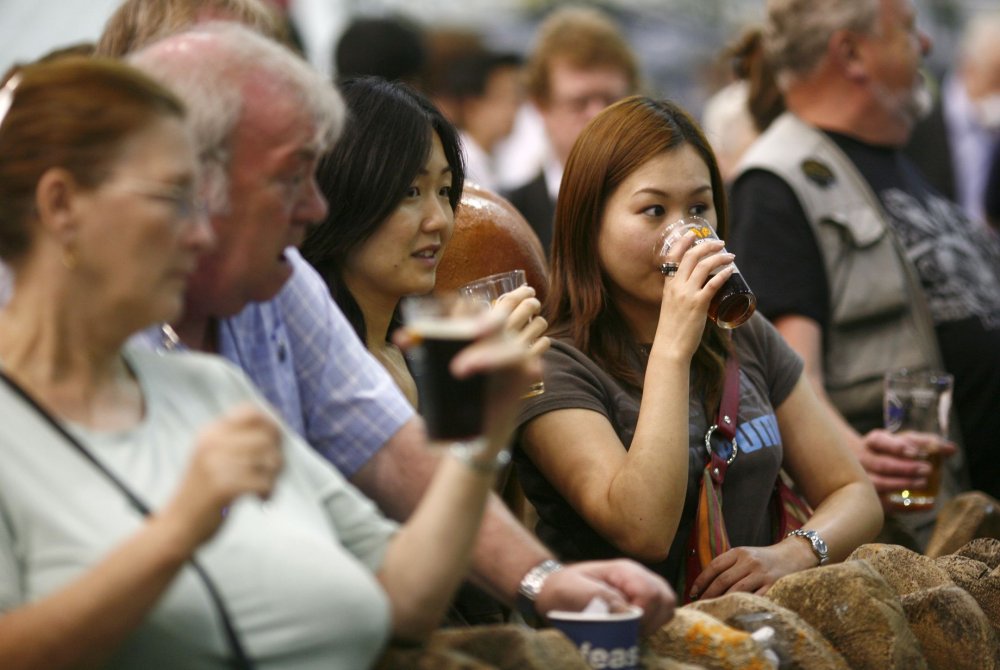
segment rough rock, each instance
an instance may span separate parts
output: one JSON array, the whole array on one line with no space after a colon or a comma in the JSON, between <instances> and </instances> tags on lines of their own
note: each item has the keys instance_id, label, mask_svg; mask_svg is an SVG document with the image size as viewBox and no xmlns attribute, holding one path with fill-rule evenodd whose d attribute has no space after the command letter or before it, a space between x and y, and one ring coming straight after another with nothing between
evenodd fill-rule
<instances>
[{"instance_id":1,"label":"rough rock","mask_svg":"<svg viewBox=\"0 0 1000 670\"><path fill-rule=\"evenodd\" d=\"M988 619L971 595L954 584L916 591L902 597L901 601L911 629L919 641L930 670L996 670L1000 665L997 660L1000 650L997 645L997 637Z\"/></svg>"},{"instance_id":2,"label":"rough rock","mask_svg":"<svg viewBox=\"0 0 1000 670\"><path fill-rule=\"evenodd\" d=\"M520 625L492 625L461 628L443 629L436 631L422 648L392 647L382 658L375 670L590 670L574 644L560 632L553 630L536 630Z\"/></svg>"},{"instance_id":3,"label":"rough rock","mask_svg":"<svg viewBox=\"0 0 1000 670\"><path fill-rule=\"evenodd\" d=\"M938 515L931 538L926 549L926 555L935 558L953 553L974 539L984 537L1000 539L1000 502L988 495L977 490L960 494L943 505Z\"/></svg>"},{"instance_id":4,"label":"rough rock","mask_svg":"<svg viewBox=\"0 0 1000 670\"><path fill-rule=\"evenodd\" d=\"M495 666L476 660L456 651L431 649L422 647L390 646L375 665L373 670L495 670Z\"/></svg>"},{"instance_id":5,"label":"rough rock","mask_svg":"<svg viewBox=\"0 0 1000 670\"><path fill-rule=\"evenodd\" d=\"M865 560L873 567L899 596L925 589L953 584L950 576L929 557L921 555L901 546L874 543L862 545L854 551L847 560Z\"/></svg>"},{"instance_id":6,"label":"rough rock","mask_svg":"<svg viewBox=\"0 0 1000 670\"><path fill-rule=\"evenodd\" d=\"M763 650L754 642L749 633L732 628L713 616L686 606L676 610L673 620L649 637L646 642L648 649L657 655L670 658L686 663L703 666L707 670L770 670L772 666L764 655Z\"/></svg>"},{"instance_id":7,"label":"rough rock","mask_svg":"<svg viewBox=\"0 0 1000 670\"><path fill-rule=\"evenodd\" d=\"M643 654L640 667L644 670L706 670L705 666L686 663L658 655L652 651L647 649Z\"/></svg>"},{"instance_id":8,"label":"rough rock","mask_svg":"<svg viewBox=\"0 0 1000 670\"><path fill-rule=\"evenodd\" d=\"M819 632L794 612L779 605L765 597L747 593L732 593L717 598L691 603L690 607L709 614L738 629L750 630L745 624L740 622L740 617L762 613L767 615L766 625L775 629L777 644L792 669L811 670L850 670L845 660Z\"/></svg>"},{"instance_id":9,"label":"rough rock","mask_svg":"<svg viewBox=\"0 0 1000 670\"><path fill-rule=\"evenodd\" d=\"M927 667L918 642L909 627L898 597L885 580L865 560L856 560L791 574L778 580L768 592L767 597L782 606L794 611L826 637L853 670L921 670Z\"/></svg>"},{"instance_id":10,"label":"rough rock","mask_svg":"<svg viewBox=\"0 0 1000 670\"><path fill-rule=\"evenodd\" d=\"M954 553L959 556L963 556L977 560L982 562L992 569L997 569L1000 565L1000 540L993 538L978 538L971 541Z\"/></svg>"},{"instance_id":11,"label":"rough rock","mask_svg":"<svg viewBox=\"0 0 1000 670\"><path fill-rule=\"evenodd\" d=\"M994 627L995 632L1000 636L1000 568L991 569L986 563L960 555L950 555L936 559L937 564L949 573L955 584L968 592L976 601Z\"/></svg>"}]
</instances>

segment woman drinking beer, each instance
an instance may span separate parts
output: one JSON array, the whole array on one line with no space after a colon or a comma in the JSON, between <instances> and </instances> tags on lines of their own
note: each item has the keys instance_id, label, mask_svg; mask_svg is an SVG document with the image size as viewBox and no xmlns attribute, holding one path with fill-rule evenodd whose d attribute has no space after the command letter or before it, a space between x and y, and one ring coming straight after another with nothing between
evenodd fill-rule
<instances>
[{"instance_id":1,"label":"woman drinking beer","mask_svg":"<svg viewBox=\"0 0 1000 670\"><path fill-rule=\"evenodd\" d=\"M0 667L5 668L364 668L374 665L390 635L409 640L430 634L462 576L493 479L491 472L454 458L444 458L418 507L402 527L381 517L376 508L277 418L246 378L222 360L192 352L162 356L127 341L135 331L177 318L199 254L210 248L214 238L199 201L197 152L180 100L146 76L118 62L87 58L67 58L26 66L0 86L0 257L13 273L13 293L0 314ZM489 373L495 383L485 462L506 446L511 422L500 420L518 391L537 375L524 348L503 338L483 338L453 362L463 374ZM267 52L281 73L280 52Z\"/></svg>"},{"instance_id":2,"label":"woman drinking beer","mask_svg":"<svg viewBox=\"0 0 1000 670\"><path fill-rule=\"evenodd\" d=\"M707 318L710 301L733 274L733 258L718 240L699 243L689 233L672 252L677 261L665 275L653 250L664 228L685 217L700 216L726 237L726 208L719 168L704 136L688 114L671 103L632 96L599 114L580 135L568 160L557 207L552 256L552 286L543 313L551 324L552 348L545 354L545 394L528 401L521 414L522 429L516 457L522 484L539 513L538 535L562 557L572 560L627 555L644 561L691 598L717 596L730 591L765 592L780 576L842 558L878 532L882 515L874 490L833 424L830 411L814 397L800 360L759 314L733 330L724 330ZM783 468L815 510L796 535L776 534L780 514L772 499Z\"/></svg>"}]
</instances>

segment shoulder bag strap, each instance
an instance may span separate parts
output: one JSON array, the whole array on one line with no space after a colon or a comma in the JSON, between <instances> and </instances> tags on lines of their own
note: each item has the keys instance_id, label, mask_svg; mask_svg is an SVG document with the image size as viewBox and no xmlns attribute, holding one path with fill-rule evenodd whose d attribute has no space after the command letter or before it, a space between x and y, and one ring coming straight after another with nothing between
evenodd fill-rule
<instances>
[{"instance_id":1,"label":"shoulder bag strap","mask_svg":"<svg viewBox=\"0 0 1000 670\"><path fill-rule=\"evenodd\" d=\"M691 602L690 589L695 579L711 560L731 549L722 511L722 488L728 467L737 456L737 447L735 438L739 407L739 363L734 351L730 353L726 365L722 397L715 423L705 432L704 443L709 456L700 482L696 514L689 537L679 589L685 603ZM724 457L712 448L711 436L718 431L732 445L729 454Z\"/></svg>"}]
</instances>

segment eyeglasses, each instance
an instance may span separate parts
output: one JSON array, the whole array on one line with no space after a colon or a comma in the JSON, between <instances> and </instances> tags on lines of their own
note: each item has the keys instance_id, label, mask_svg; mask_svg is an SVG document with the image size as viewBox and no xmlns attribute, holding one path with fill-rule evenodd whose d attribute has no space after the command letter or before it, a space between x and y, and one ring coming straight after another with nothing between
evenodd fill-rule
<instances>
[{"instance_id":1,"label":"eyeglasses","mask_svg":"<svg viewBox=\"0 0 1000 670\"><path fill-rule=\"evenodd\" d=\"M560 98L554 98L551 102L552 106L561 108L571 113L579 115L583 113L596 103L600 105L600 109L606 108L621 99L623 96L605 92L595 92L593 93L577 96Z\"/></svg>"},{"instance_id":2,"label":"eyeglasses","mask_svg":"<svg viewBox=\"0 0 1000 670\"><path fill-rule=\"evenodd\" d=\"M185 220L195 218L207 217L208 213L207 203L203 199L196 195L194 189L190 187L164 187L152 183L133 182L128 185L126 190L133 194L166 204L172 208L175 218Z\"/></svg>"}]
</instances>

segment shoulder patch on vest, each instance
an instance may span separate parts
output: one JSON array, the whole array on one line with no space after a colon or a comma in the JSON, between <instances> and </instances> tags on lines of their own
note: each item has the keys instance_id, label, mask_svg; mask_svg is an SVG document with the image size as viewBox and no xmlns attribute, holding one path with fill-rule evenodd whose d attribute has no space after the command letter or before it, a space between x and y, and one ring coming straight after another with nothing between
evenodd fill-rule
<instances>
[{"instance_id":1,"label":"shoulder patch on vest","mask_svg":"<svg viewBox=\"0 0 1000 670\"><path fill-rule=\"evenodd\" d=\"M822 188L826 188L833 184L837 179L829 166L815 159L806 159L801 164L801 168L807 179L816 184Z\"/></svg>"}]
</instances>

